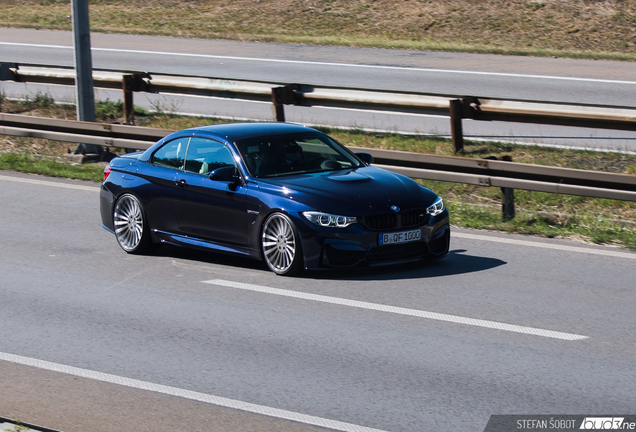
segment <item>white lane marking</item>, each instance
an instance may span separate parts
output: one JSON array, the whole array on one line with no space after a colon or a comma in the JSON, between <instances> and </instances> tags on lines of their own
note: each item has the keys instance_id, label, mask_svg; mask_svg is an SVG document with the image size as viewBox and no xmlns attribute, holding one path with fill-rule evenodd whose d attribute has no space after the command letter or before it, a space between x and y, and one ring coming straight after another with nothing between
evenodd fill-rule
<instances>
[{"instance_id":1,"label":"white lane marking","mask_svg":"<svg viewBox=\"0 0 636 432\"><path fill-rule=\"evenodd\" d=\"M474 240L500 243L531 247L582 253L631 259L636 259L636 253L632 253L608 250L581 247L555 244L524 240L488 236L484 235L464 233L453 232L452 236L458 238L462 238Z\"/></svg>"},{"instance_id":2,"label":"white lane marking","mask_svg":"<svg viewBox=\"0 0 636 432\"><path fill-rule=\"evenodd\" d=\"M218 279L202 281L202 283L257 292L301 299L345 306L369 310L378 311L448 322L468 325L545 337L572 341L584 339L589 337L580 335L517 325L458 316L385 305L340 298L293 291Z\"/></svg>"},{"instance_id":3,"label":"white lane marking","mask_svg":"<svg viewBox=\"0 0 636 432\"><path fill-rule=\"evenodd\" d=\"M257 58L186 53L162 52L143 50L115 49L109 48L92 48L92 51L117 52L123 53L173 56L244 61L311 65L337 67L344 67L374 69L412 71L451 74L477 75L503 77L524 78L554 80L573 81L597 83L619 84L636 85L636 81L613 80L603 79L568 77L543 75L521 74L493 72L456 70L391 66L356 64L310 61ZM25 46L58 49L74 49L69 46L34 44L7 42L0 42L0 45L21 46Z\"/></svg>"},{"instance_id":4,"label":"white lane marking","mask_svg":"<svg viewBox=\"0 0 636 432\"><path fill-rule=\"evenodd\" d=\"M250 403L168 386L133 379L51 362L0 352L0 360L18 364L104 382L183 398L191 400L272 417L345 432L387 432L380 430L343 422L308 415Z\"/></svg>"},{"instance_id":5,"label":"white lane marking","mask_svg":"<svg viewBox=\"0 0 636 432\"><path fill-rule=\"evenodd\" d=\"M56 182L41 180L23 178L0 175L0 180L12 181L15 182L33 184L39 185L48 186L71 189L88 191L95 192L100 190L98 186L90 187L92 186L85 186Z\"/></svg>"}]
</instances>

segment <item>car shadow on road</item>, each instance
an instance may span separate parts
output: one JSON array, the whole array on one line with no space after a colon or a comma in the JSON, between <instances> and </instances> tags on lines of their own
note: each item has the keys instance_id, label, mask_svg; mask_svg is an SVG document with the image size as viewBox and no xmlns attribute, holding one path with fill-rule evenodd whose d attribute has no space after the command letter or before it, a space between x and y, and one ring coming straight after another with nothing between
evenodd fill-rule
<instances>
[{"instance_id":1,"label":"car shadow on road","mask_svg":"<svg viewBox=\"0 0 636 432\"><path fill-rule=\"evenodd\" d=\"M159 250L151 254L157 256L169 257L179 259L196 262L235 267L241 269L248 269L268 271L266 264L260 261L237 255L227 254L201 249L181 247L167 244L164 244Z\"/></svg>"},{"instance_id":2,"label":"car shadow on road","mask_svg":"<svg viewBox=\"0 0 636 432\"><path fill-rule=\"evenodd\" d=\"M345 270L324 272L320 271L307 272L304 277L312 277L318 279L343 280L384 280L417 279L439 277L478 272L492 269L499 266L507 264L507 262L500 259L466 254L467 250L457 249L449 252L448 256L438 260L392 266Z\"/></svg>"},{"instance_id":3,"label":"car shadow on road","mask_svg":"<svg viewBox=\"0 0 636 432\"><path fill-rule=\"evenodd\" d=\"M333 269L306 271L296 277L304 279L335 280L386 280L417 279L439 277L478 272L492 269L508 263L500 259L467 254L467 250L457 249L449 252L448 256L439 260L389 266L348 269ZM177 258L206 263L229 266L251 270L269 272L266 265L262 262L246 258L166 245L156 253L156 255Z\"/></svg>"}]
</instances>

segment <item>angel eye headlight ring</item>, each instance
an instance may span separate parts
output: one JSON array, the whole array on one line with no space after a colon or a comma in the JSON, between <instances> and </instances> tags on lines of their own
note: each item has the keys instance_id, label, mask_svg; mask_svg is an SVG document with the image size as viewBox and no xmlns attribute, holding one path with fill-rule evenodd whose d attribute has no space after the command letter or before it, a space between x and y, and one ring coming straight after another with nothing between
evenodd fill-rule
<instances>
[{"instance_id":1,"label":"angel eye headlight ring","mask_svg":"<svg viewBox=\"0 0 636 432\"><path fill-rule=\"evenodd\" d=\"M348 216L336 215L326 213L311 211L307 211L302 213L305 218L314 224L319 226L326 227L345 228L357 222L357 218Z\"/></svg>"},{"instance_id":2,"label":"angel eye headlight ring","mask_svg":"<svg viewBox=\"0 0 636 432\"><path fill-rule=\"evenodd\" d=\"M440 214L444 211L445 208L442 197L438 197L434 203L430 206L428 207L426 213L432 216L436 216Z\"/></svg>"}]
</instances>

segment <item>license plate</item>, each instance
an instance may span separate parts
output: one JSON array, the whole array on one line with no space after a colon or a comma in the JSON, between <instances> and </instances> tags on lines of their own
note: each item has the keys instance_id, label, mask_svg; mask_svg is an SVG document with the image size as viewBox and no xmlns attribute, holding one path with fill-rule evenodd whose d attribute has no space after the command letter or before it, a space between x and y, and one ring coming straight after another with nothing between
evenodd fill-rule
<instances>
[{"instance_id":1,"label":"license plate","mask_svg":"<svg viewBox=\"0 0 636 432\"><path fill-rule=\"evenodd\" d=\"M404 243L408 242L421 240L421 230L417 229L417 230L404 231L400 232L386 233L381 233L379 236L379 245Z\"/></svg>"}]
</instances>

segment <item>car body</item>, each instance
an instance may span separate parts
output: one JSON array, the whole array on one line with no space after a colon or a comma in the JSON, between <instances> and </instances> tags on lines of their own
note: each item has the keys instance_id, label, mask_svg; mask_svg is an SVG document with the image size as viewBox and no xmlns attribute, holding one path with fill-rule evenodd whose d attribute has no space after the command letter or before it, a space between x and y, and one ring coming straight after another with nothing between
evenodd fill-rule
<instances>
[{"instance_id":1,"label":"car body","mask_svg":"<svg viewBox=\"0 0 636 432\"><path fill-rule=\"evenodd\" d=\"M443 257L448 253L450 238L449 216L441 197L407 177L371 165L372 157L366 153L355 154L323 133L307 127L286 123L234 123L193 128L169 134L145 151L123 155L112 160L105 170L100 196L102 227L115 234L121 247L128 253L145 253L164 243L231 253L262 260L277 274L292 274L302 269L339 268L393 264Z\"/></svg>"}]
</instances>

